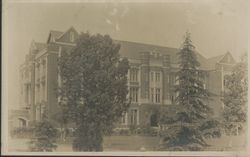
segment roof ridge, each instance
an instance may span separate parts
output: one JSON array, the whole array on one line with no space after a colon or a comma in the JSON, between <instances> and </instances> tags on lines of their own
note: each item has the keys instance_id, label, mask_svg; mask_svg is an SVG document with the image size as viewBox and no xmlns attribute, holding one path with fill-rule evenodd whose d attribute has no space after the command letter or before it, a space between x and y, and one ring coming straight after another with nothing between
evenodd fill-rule
<instances>
[{"instance_id":1,"label":"roof ridge","mask_svg":"<svg viewBox=\"0 0 250 157\"><path fill-rule=\"evenodd\" d=\"M209 58L206 59L210 59L208 60L213 59L225 56L225 54L221 54L221 55L214 56Z\"/></svg>"},{"instance_id":2,"label":"roof ridge","mask_svg":"<svg viewBox=\"0 0 250 157\"><path fill-rule=\"evenodd\" d=\"M152 43L146 43L135 41L130 41L117 39L113 39L114 41L121 42L126 42L130 43L139 44L151 46L165 48L177 49L179 48L170 47L161 45L157 45Z\"/></svg>"},{"instance_id":3,"label":"roof ridge","mask_svg":"<svg viewBox=\"0 0 250 157\"><path fill-rule=\"evenodd\" d=\"M50 32L58 32L63 33L63 31L55 30L50 30Z\"/></svg>"}]
</instances>

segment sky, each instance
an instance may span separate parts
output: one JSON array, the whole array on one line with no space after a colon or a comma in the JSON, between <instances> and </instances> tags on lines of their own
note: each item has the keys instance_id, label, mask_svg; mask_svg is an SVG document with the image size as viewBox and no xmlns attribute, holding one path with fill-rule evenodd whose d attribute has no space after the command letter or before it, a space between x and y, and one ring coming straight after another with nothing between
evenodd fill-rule
<instances>
[{"instance_id":1,"label":"sky","mask_svg":"<svg viewBox=\"0 0 250 157\"><path fill-rule=\"evenodd\" d=\"M248 22L249 12L247 8L248 4L246 0L186 0L146 1L142 2L138 0L134 3L127 1L115 1L88 3L85 1L57 1L39 1L23 0L19 1L15 0L10 0L3 3L3 58L4 88L5 90L3 98L6 98L6 102L8 106L18 105L19 101L19 66L24 60L25 54L27 54L32 40L39 42L46 42L50 30L66 31L72 26L79 32L84 32L88 31L92 34L100 33L101 34L108 34L114 39L139 42L171 47L179 48L183 41L183 37L187 29L191 34L193 43L196 47L196 50L206 57L211 57L223 54L229 51L237 60L241 54L248 51Z\"/></svg>"}]
</instances>

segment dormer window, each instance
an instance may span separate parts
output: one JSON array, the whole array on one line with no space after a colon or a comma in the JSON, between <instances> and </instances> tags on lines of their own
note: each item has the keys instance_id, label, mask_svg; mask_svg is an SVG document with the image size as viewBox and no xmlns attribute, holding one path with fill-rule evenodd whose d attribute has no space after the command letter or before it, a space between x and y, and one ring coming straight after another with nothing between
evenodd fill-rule
<instances>
[{"instance_id":1,"label":"dormer window","mask_svg":"<svg viewBox=\"0 0 250 157\"><path fill-rule=\"evenodd\" d=\"M74 42L74 32L70 32L70 42Z\"/></svg>"}]
</instances>

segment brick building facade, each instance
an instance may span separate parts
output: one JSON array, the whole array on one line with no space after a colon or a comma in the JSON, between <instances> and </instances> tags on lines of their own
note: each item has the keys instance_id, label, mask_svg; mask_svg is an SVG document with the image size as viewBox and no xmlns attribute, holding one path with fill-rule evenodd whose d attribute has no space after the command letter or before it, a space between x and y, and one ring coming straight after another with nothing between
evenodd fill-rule
<instances>
[{"instance_id":1,"label":"brick building facade","mask_svg":"<svg viewBox=\"0 0 250 157\"><path fill-rule=\"evenodd\" d=\"M171 48L147 44L116 40L121 46L120 53L122 57L128 58L130 65L128 76L129 95L132 99L132 103L128 111L122 116L120 126L127 126L132 124L137 125L145 125L156 126L155 118L161 108L170 108L175 105L175 98L174 85L179 82L175 81L178 68L178 58L177 53L179 50L175 48ZM24 62L20 67L21 82L21 106L26 108L29 113L29 121L40 120L46 106L48 110L48 115L50 119L58 111L57 87L60 86L60 77L58 74L58 59L62 52L70 51L75 45L75 41L79 34L72 26L71 28L64 32L54 31L50 31L47 42L45 43L40 43L32 41L29 52L26 56L25 64ZM221 97L225 89L224 86L225 82L224 79L231 71L235 61L231 54L228 51L226 54L207 59L197 52L197 57L201 65L200 69L206 71L204 87L216 95L208 104L213 106L215 112L215 116L219 117L224 105L221 101Z\"/></svg>"}]
</instances>

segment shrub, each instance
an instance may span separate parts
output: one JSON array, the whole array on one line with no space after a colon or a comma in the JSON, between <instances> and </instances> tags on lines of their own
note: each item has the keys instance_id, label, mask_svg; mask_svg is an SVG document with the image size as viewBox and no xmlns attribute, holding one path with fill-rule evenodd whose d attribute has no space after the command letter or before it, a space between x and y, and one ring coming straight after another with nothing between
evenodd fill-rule
<instances>
[{"instance_id":1,"label":"shrub","mask_svg":"<svg viewBox=\"0 0 250 157\"><path fill-rule=\"evenodd\" d=\"M20 128L16 128L12 130L11 131L10 133L12 137L21 138L30 138L32 134L32 128L28 127L22 127Z\"/></svg>"}]
</instances>

